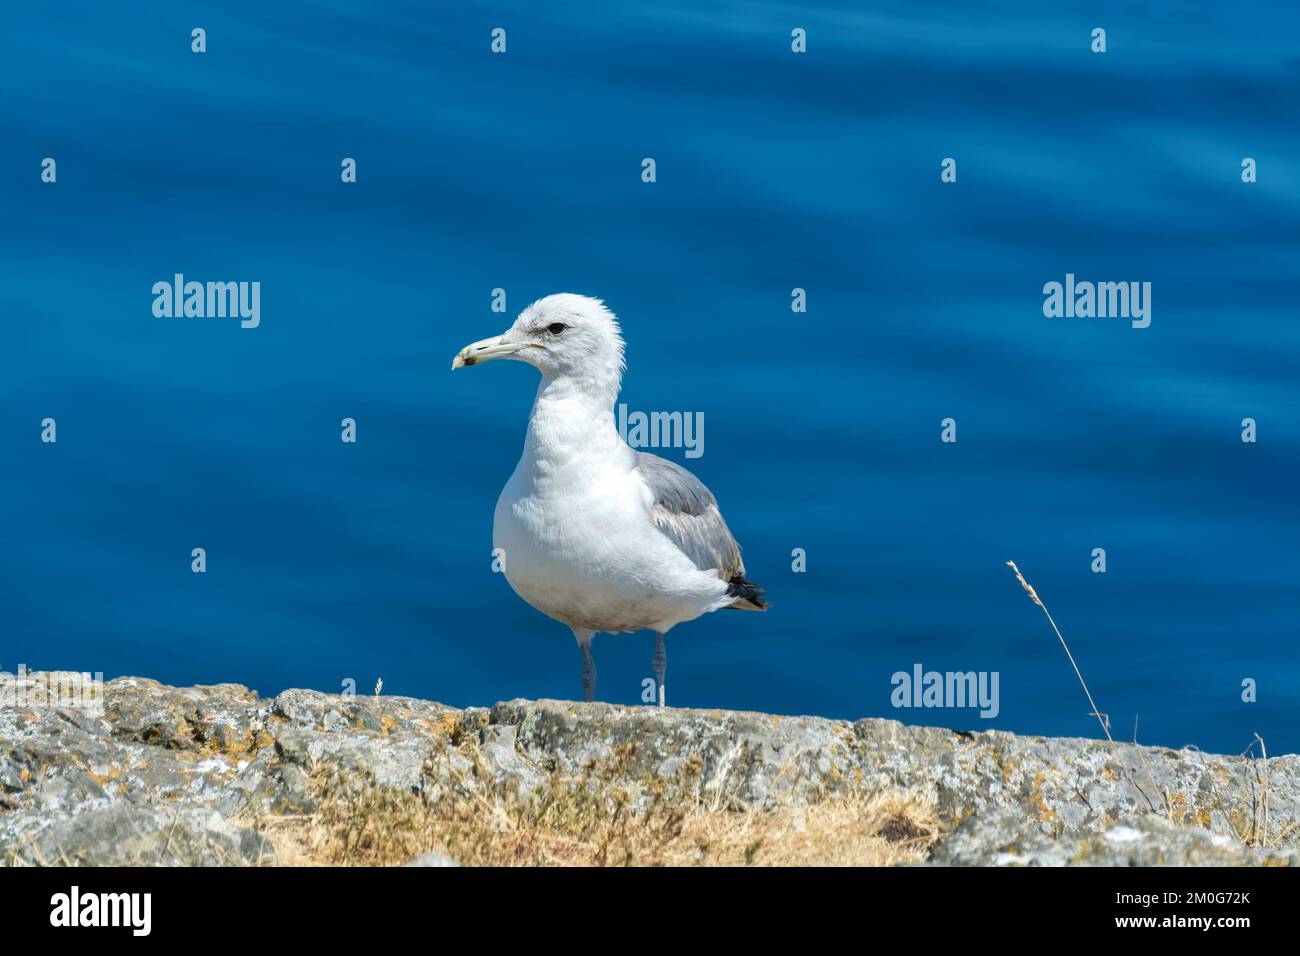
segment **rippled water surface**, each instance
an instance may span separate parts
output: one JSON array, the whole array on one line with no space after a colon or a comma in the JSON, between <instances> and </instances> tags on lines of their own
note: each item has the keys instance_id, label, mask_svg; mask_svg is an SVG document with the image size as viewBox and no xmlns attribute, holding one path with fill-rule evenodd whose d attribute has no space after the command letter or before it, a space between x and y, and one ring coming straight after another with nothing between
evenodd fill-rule
<instances>
[{"instance_id":1,"label":"rippled water surface","mask_svg":"<svg viewBox=\"0 0 1300 956\"><path fill-rule=\"evenodd\" d=\"M579 657L567 630L526 607L490 567L492 507L519 454L536 373L513 363L449 374L453 352L508 323L489 309L491 289L506 288L511 312L552 290L600 294L622 318L629 345L628 407L704 413L704 456L684 462L713 488L775 608L768 615L713 614L669 636L671 703L1082 735L1098 730L1058 642L1003 563L1014 557L1051 607L1119 737L1169 744L1238 752L1258 730L1274 753L1299 749L1298 587L1300 96L1295 4L1021 3L492 5L336 4L27 4L8 10L0 37L0 288L0 663L149 675L167 681L338 688L343 680L460 705L579 693ZM153 318L151 285L173 276L262 282L261 324ZM891 708L891 673L924 668L1000 673L1000 715ZM1065 277L1152 282L1152 323L1043 317L1041 287ZM653 647L647 634L596 639L602 698L637 703ZM508 28L508 54L487 52L491 27ZM359 421L358 444L338 441L343 416ZM343 156L358 158L359 182L339 182ZM190 573L191 548L207 548L208 574ZM941 158L958 159L958 183L939 182ZM1088 52L1094 26L1108 29L1108 53ZM808 54L790 52L792 27L808 29ZM40 444L39 422L57 419L58 444ZM1244 156L1258 160L1259 183L1239 181ZM192 27L207 29L208 53L190 53ZM808 289L807 314L789 311L793 287ZM45 156L58 160L57 184L38 181ZM943 418L957 420L957 444L939 442ZM1095 547L1106 548L1108 573L1089 572ZM657 159L657 183L639 181L645 156ZM1244 678L1258 681L1258 703L1240 702ZM1239 440L1244 417L1258 421L1258 442ZM806 549L807 573L791 573L793 548Z\"/></svg>"}]
</instances>

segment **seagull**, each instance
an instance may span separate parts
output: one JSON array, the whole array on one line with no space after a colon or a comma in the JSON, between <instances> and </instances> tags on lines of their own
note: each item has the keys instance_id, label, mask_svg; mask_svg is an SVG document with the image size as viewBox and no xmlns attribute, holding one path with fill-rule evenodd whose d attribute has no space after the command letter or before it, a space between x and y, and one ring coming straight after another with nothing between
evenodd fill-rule
<instances>
[{"instance_id":1,"label":"seagull","mask_svg":"<svg viewBox=\"0 0 1300 956\"><path fill-rule=\"evenodd\" d=\"M545 296L523 310L506 333L467 345L453 359L452 370L501 359L527 362L541 373L521 457L495 506L493 540L509 585L528 604L571 629L582 654L584 699L595 698L596 669L590 645L596 633L656 632L653 662L659 707L665 706L666 634L677 625L721 608L766 611L765 591L746 578L740 548L724 520L714 496L700 480L678 464L629 447L616 429L613 411L625 366L624 343L617 317L598 299L566 293Z\"/></svg>"}]
</instances>

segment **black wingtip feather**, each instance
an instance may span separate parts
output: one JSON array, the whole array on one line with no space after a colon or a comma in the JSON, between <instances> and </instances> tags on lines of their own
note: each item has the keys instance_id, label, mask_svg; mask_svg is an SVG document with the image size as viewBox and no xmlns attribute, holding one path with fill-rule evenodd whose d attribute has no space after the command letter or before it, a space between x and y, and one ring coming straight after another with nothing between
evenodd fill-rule
<instances>
[{"instance_id":1,"label":"black wingtip feather","mask_svg":"<svg viewBox=\"0 0 1300 956\"><path fill-rule=\"evenodd\" d=\"M761 597L767 592L755 583L738 574L732 577L728 582L728 595L737 598L735 602L727 607L731 608L762 611L768 609L771 605Z\"/></svg>"}]
</instances>

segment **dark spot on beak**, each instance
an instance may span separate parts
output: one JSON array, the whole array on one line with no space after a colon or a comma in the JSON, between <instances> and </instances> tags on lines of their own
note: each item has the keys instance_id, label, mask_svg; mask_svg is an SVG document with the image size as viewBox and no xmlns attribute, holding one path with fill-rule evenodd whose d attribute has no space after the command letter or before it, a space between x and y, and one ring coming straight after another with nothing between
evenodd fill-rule
<instances>
[{"instance_id":1,"label":"dark spot on beak","mask_svg":"<svg viewBox=\"0 0 1300 956\"><path fill-rule=\"evenodd\" d=\"M465 367L476 365L478 361L475 357L471 356L465 356L462 361Z\"/></svg>"}]
</instances>

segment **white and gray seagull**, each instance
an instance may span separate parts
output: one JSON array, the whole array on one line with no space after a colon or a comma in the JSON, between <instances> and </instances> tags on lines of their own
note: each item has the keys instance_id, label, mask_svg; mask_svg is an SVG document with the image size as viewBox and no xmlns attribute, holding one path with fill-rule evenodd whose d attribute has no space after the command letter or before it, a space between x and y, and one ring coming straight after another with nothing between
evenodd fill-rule
<instances>
[{"instance_id":1,"label":"white and gray seagull","mask_svg":"<svg viewBox=\"0 0 1300 956\"><path fill-rule=\"evenodd\" d=\"M665 633L678 624L722 608L765 611L764 591L746 578L739 548L709 490L692 473L672 462L628 447L615 427L613 410L624 368L624 344L616 317L598 299L572 294L554 294L530 304L504 334L470 344L456 354L452 370L498 359L524 361L541 372L521 458L497 501L494 518L493 548L502 550L505 576L516 593L532 607L570 627L582 652L584 699L594 699L597 674L590 647L594 634L653 630L657 637L653 663L660 707L665 705Z\"/></svg>"}]
</instances>

